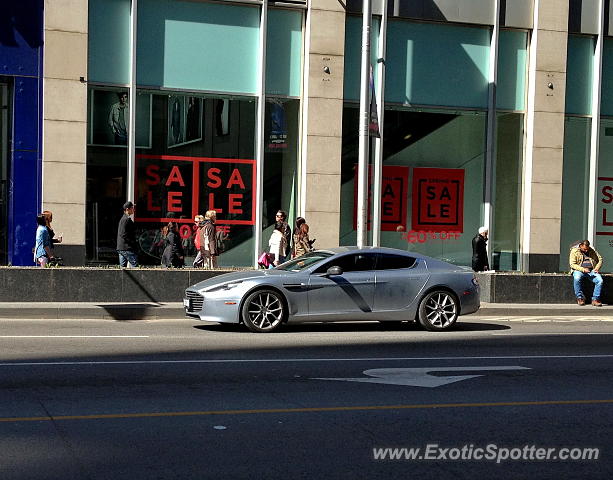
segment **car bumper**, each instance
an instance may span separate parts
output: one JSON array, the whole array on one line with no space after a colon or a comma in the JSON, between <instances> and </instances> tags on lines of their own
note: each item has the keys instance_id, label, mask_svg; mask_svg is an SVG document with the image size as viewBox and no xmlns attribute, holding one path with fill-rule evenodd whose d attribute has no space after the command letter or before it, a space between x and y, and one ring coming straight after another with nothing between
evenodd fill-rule
<instances>
[{"instance_id":1,"label":"car bumper","mask_svg":"<svg viewBox=\"0 0 613 480\"><path fill-rule=\"evenodd\" d=\"M204 321L223 323L239 323L239 319L240 299L232 298L217 298L208 296L204 296L198 292L192 291L186 291L186 295L184 298L184 307L186 316Z\"/></svg>"}]
</instances>

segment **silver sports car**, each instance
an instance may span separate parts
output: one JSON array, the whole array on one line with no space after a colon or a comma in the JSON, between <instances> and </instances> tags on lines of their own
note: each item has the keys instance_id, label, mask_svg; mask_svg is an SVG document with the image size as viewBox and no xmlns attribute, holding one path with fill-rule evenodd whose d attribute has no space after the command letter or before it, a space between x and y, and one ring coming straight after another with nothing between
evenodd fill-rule
<instances>
[{"instance_id":1,"label":"silver sports car","mask_svg":"<svg viewBox=\"0 0 613 480\"><path fill-rule=\"evenodd\" d=\"M446 330L453 326L459 316L476 312L480 308L479 286L475 276L471 270L415 253L388 248L366 247L340 247L324 250L318 250L284 263L273 269L235 272L216 276L186 289L184 303L187 315L205 321L224 323L243 323L252 332L272 332L285 323L319 321L418 321L423 328L434 331Z\"/></svg>"}]
</instances>

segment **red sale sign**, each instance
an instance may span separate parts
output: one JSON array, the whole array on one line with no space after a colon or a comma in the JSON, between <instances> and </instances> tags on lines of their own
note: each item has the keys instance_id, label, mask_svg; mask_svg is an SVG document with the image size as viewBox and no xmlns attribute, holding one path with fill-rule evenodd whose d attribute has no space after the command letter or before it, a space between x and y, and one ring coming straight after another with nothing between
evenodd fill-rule
<instances>
[{"instance_id":1,"label":"red sale sign","mask_svg":"<svg viewBox=\"0 0 613 480\"><path fill-rule=\"evenodd\" d=\"M382 173L381 198L381 231L397 231L406 229L408 187L409 167L401 166L382 166ZM371 230L372 212L370 207L372 203L372 168L369 168L368 189L368 229ZM357 229L357 202L358 166L356 163L355 167L354 190L354 229Z\"/></svg>"},{"instance_id":2,"label":"red sale sign","mask_svg":"<svg viewBox=\"0 0 613 480\"><path fill-rule=\"evenodd\" d=\"M424 168L413 168L412 216L412 229L417 231L422 230L437 232L448 231L463 232L463 203L464 181L464 169Z\"/></svg>"},{"instance_id":3,"label":"red sale sign","mask_svg":"<svg viewBox=\"0 0 613 480\"><path fill-rule=\"evenodd\" d=\"M217 225L253 225L255 221L255 203L254 198L256 174L255 159L236 159L139 154L136 158L135 194L137 205L135 222L164 222L173 221L192 224L195 214L204 214L208 209L217 211Z\"/></svg>"}]
</instances>

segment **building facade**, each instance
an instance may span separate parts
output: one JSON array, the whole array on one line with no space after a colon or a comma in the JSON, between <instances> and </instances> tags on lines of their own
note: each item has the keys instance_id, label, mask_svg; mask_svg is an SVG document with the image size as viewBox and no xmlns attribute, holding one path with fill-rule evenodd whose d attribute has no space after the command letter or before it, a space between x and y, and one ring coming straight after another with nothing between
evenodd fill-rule
<instances>
[{"instance_id":1,"label":"building facade","mask_svg":"<svg viewBox=\"0 0 613 480\"><path fill-rule=\"evenodd\" d=\"M229 234L221 266L253 266L268 242L278 208L288 211L290 224L299 216L306 217L318 247L356 244L357 179L362 30L362 1L300 0L277 2L266 0L26 0L10 3L0 32L0 139L1 159L0 264L31 265L36 213L46 209L54 212L54 230L64 237L57 253L72 265L116 264L115 233L124 201L135 201L141 263L159 266L165 223L177 221L188 256L193 256L193 215L216 209L219 227ZM603 0L374 0L371 33L372 101L378 135L371 137L368 194L369 243L416 251L462 265L471 265L471 241L480 226L489 226L491 266L497 270L551 272L567 270L569 244L588 237L605 258L613 257L613 213L607 209L613 198L613 168L608 160L613 131L613 31L610 6Z\"/></svg>"}]
</instances>

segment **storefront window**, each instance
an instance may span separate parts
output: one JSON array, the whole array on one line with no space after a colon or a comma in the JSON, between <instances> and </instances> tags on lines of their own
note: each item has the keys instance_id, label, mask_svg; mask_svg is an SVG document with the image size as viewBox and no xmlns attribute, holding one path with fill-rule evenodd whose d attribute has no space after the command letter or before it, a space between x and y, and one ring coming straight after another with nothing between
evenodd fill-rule
<instances>
[{"instance_id":1,"label":"storefront window","mask_svg":"<svg viewBox=\"0 0 613 480\"><path fill-rule=\"evenodd\" d=\"M594 239L595 247L604 258L613 258L613 163L607 160L613 157L613 118L601 118L600 126L598 174L596 188L596 194L594 200L595 204L594 233L595 231ZM613 270L610 263L605 262L603 265L603 272L609 272Z\"/></svg>"},{"instance_id":2,"label":"storefront window","mask_svg":"<svg viewBox=\"0 0 613 480\"><path fill-rule=\"evenodd\" d=\"M255 177L254 135L255 100L218 97L172 92L159 93L142 90L137 93L136 134L135 219L140 250L138 259L142 265L159 265L163 248L164 227L170 221L178 222L186 254L186 264L190 264L196 254L193 241L194 216L210 210L217 210L217 228L227 233L226 250L219 260L219 266L251 265L253 246L253 226L255 222L255 206L253 200ZM127 118L127 107L121 107L123 91L91 89L90 94L90 144L88 151L88 253L90 260L116 264L115 243L117 225L126 193L127 151L121 129L121 120Z\"/></svg>"},{"instance_id":3,"label":"storefront window","mask_svg":"<svg viewBox=\"0 0 613 480\"><path fill-rule=\"evenodd\" d=\"M560 243L560 271L568 271L568 257L569 247L587 237L589 187L589 165L590 151L591 119L583 117L566 117L564 131L564 148L562 194L562 213Z\"/></svg>"},{"instance_id":4,"label":"storefront window","mask_svg":"<svg viewBox=\"0 0 613 480\"><path fill-rule=\"evenodd\" d=\"M472 253L471 240L483 222L483 200L486 114L481 112L443 111L414 111L402 109L386 109L385 116L383 166L381 245L418 252L460 265L470 265ZM341 244L347 245L355 242L355 166L357 161L357 141L349 131L355 123L353 131L357 133L357 107L346 106L344 120L341 208Z\"/></svg>"},{"instance_id":5,"label":"storefront window","mask_svg":"<svg viewBox=\"0 0 613 480\"><path fill-rule=\"evenodd\" d=\"M494 215L492 232L494 237L490 240L490 248L492 252L492 268L496 270L519 270L521 208L523 143L524 133L524 115L519 113L499 113L497 117L495 182L493 182L494 188Z\"/></svg>"},{"instance_id":6,"label":"storefront window","mask_svg":"<svg viewBox=\"0 0 613 480\"><path fill-rule=\"evenodd\" d=\"M298 190L298 156L299 134L299 111L300 101L295 99L268 98L266 104L266 116L264 133L265 143L262 214L263 218L263 248L267 247L269 239L274 227L275 219L275 214L279 209L288 212L288 221L293 233L296 213Z\"/></svg>"}]
</instances>

